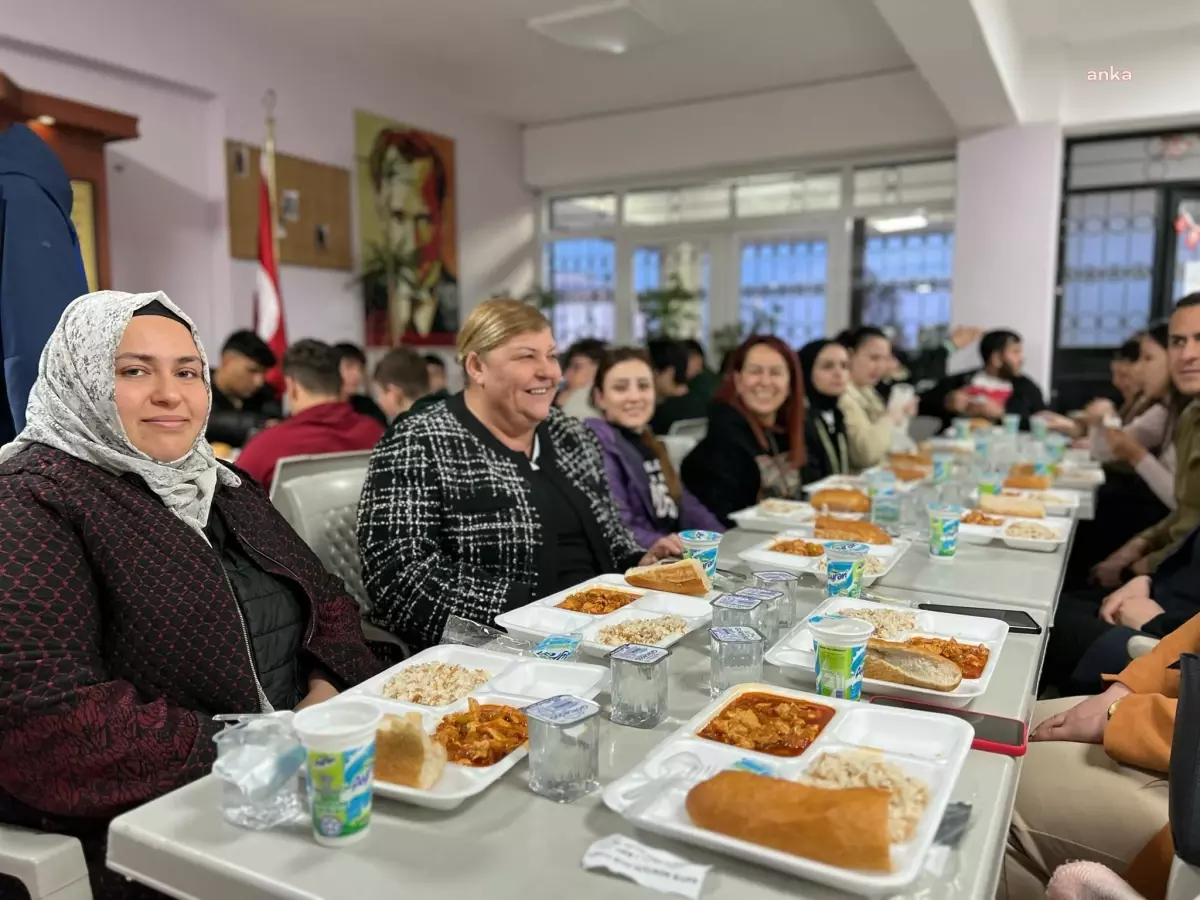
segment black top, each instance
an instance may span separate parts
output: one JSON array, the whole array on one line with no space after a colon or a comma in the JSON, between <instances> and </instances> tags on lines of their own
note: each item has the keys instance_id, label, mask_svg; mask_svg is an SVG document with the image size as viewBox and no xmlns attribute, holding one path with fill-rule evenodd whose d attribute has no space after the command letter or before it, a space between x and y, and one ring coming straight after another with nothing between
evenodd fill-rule
<instances>
[{"instance_id":1,"label":"black top","mask_svg":"<svg viewBox=\"0 0 1200 900\"><path fill-rule=\"evenodd\" d=\"M839 474L849 474L848 445L844 421L840 413L809 408L805 423L806 462L803 472L804 482L809 484L826 477Z\"/></svg>"},{"instance_id":2,"label":"black top","mask_svg":"<svg viewBox=\"0 0 1200 900\"><path fill-rule=\"evenodd\" d=\"M656 529L664 533L673 533L679 531L681 518L678 504L671 493L659 459L643 439L643 435L623 427L614 425L614 430L637 450L643 459L643 470L647 479Z\"/></svg>"},{"instance_id":3,"label":"black top","mask_svg":"<svg viewBox=\"0 0 1200 900\"><path fill-rule=\"evenodd\" d=\"M204 532L218 555L241 612L251 642L252 656L260 683L272 707L277 710L293 709L307 693L306 678L301 670L300 657L308 615L307 603L299 586L260 568L248 555L213 506Z\"/></svg>"},{"instance_id":4,"label":"black top","mask_svg":"<svg viewBox=\"0 0 1200 900\"><path fill-rule=\"evenodd\" d=\"M352 409L356 412L374 419L386 428L388 424L386 415L372 398L364 394L355 393L348 398L348 402Z\"/></svg>"},{"instance_id":5,"label":"black top","mask_svg":"<svg viewBox=\"0 0 1200 900\"><path fill-rule=\"evenodd\" d=\"M1029 430L1031 416L1048 408L1043 393L1036 383L1024 375L1018 375L1011 381L1013 390L1006 403L1005 413L1021 415L1021 429ZM945 424L949 424L955 415L945 408L946 398L952 393L971 384L973 378L982 370L978 369L942 379L931 389L920 396L919 414L940 417Z\"/></svg>"},{"instance_id":6,"label":"black top","mask_svg":"<svg viewBox=\"0 0 1200 900\"><path fill-rule=\"evenodd\" d=\"M543 539L532 596L536 598L552 594L609 571L613 563L611 551L605 547L585 497L561 471L557 464L548 427L544 422L535 430L535 443L532 456L513 450L501 442L468 409L460 393L454 399L468 419L471 430L495 450L513 460L518 471L529 487L531 500L542 528Z\"/></svg>"},{"instance_id":7,"label":"black top","mask_svg":"<svg viewBox=\"0 0 1200 900\"><path fill-rule=\"evenodd\" d=\"M783 430L766 430L765 435L768 445L765 449L759 444L749 422L738 410L727 404L714 402L710 408L708 429L705 437L685 458L681 467L681 476L687 489L727 527L735 527L729 514L754 505L766 497L802 498L800 473L788 466L787 456L790 446L788 435Z\"/></svg>"},{"instance_id":8,"label":"black top","mask_svg":"<svg viewBox=\"0 0 1200 900\"><path fill-rule=\"evenodd\" d=\"M270 419L283 419L282 408L269 387L265 385L256 394L242 402L241 406L221 392L216 383L216 369L211 377L212 397L212 406L206 431L206 437L209 442L225 443L235 448L242 447L248 440L252 432L263 428Z\"/></svg>"}]
</instances>

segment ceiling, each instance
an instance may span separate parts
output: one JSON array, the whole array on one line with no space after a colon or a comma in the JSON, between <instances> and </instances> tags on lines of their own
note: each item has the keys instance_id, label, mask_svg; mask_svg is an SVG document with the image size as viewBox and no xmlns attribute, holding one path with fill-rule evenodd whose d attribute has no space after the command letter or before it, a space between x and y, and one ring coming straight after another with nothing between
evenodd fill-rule
<instances>
[{"instance_id":1,"label":"ceiling","mask_svg":"<svg viewBox=\"0 0 1200 900\"><path fill-rule=\"evenodd\" d=\"M1121 42L1135 37L1163 34L1177 35L1182 32L1200 30L1200 3L1195 0L1153 0L1149 2L1132 2L1128 0L1007 0L1013 21L1026 43L1033 48L1055 45L1077 48ZM1119 64L1119 59L1106 60L1105 64Z\"/></svg>"},{"instance_id":2,"label":"ceiling","mask_svg":"<svg viewBox=\"0 0 1200 900\"><path fill-rule=\"evenodd\" d=\"M635 0L639 8L669 34L663 41L616 57L560 46L526 28L528 18L574 9L592 0L338 0L206 0L230 18L318 55L318 66L357 58L398 77L440 82L439 88L466 99L473 108L522 124L533 124L845 79L911 67L910 60L870 0Z\"/></svg>"}]
</instances>

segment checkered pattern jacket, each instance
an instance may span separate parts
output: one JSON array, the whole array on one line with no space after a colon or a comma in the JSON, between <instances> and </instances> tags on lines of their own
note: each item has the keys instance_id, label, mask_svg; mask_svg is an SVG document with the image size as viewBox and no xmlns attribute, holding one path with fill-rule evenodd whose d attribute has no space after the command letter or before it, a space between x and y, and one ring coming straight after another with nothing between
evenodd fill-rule
<instances>
[{"instance_id":1,"label":"checkered pattern jacket","mask_svg":"<svg viewBox=\"0 0 1200 900\"><path fill-rule=\"evenodd\" d=\"M371 609L367 618L419 649L437 643L450 613L488 624L499 613L533 601L544 535L527 481L512 458L497 451L478 434L481 426L466 408L461 394L393 425L377 446L371 460L358 512L358 542ZM601 453L594 436L579 422L555 409L537 431L544 450L548 440L557 468L584 496L609 552L604 571L621 571L637 562L643 552L621 519L610 492Z\"/></svg>"}]
</instances>

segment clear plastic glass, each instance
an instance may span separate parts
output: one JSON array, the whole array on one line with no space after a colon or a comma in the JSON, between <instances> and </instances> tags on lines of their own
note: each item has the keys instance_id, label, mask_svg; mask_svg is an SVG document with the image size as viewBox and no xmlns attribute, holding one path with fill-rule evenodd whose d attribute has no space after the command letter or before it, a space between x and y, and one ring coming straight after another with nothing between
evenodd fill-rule
<instances>
[{"instance_id":1,"label":"clear plastic glass","mask_svg":"<svg viewBox=\"0 0 1200 900\"><path fill-rule=\"evenodd\" d=\"M226 728L212 737L218 751L213 773L222 784L221 809L223 817L232 824L252 830L262 830L288 822L303 814L306 806L305 793L300 773L305 761L305 753L287 717L255 717Z\"/></svg>"},{"instance_id":2,"label":"clear plastic glass","mask_svg":"<svg viewBox=\"0 0 1200 900\"><path fill-rule=\"evenodd\" d=\"M559 696L542 701L526 708L529 731L529 787L536 793L561 803L572 802L594 792L599 786L599 707L589 701L567 696Z\"/></svg>"},{"instance_id":3,"label":"clear plastic glass","mask_svg":"<svg viewBox=\"0 0 1200 900\"><path fill-rule=\"evenodd\" d=\"M778 571L753 573L753 579L755 586L761 589L779 591L782 595L777 605L776 618L778 635L784 634L799 620L799 577L793 573Z\"/></svg>"},{"instance_id":4,"label":"clear plastic glass","mask_svg":"<svg viewBox=\"0 0 1200 900\"><path fill-rule=\"evenodd\" d=\"M669 664L669 651L662 648L640 645L627 645L609 654L611 677L611 720L618 724L641 728L653 728L666 718L668 708Z\"/></svg>"},{"instance_id":5,"label":"clear plastic glass","mask_svg":"<svg viewBox=\"0 0 1200 900\"><path fill-rule=\"evenodd\" d=\"M712 627L750 627L763 634L767 609L758 599L733 594L717 598L712 605Z\"/></svg>"},{"instance_id":6,"label":"clear plastic glass","mask_svg":"<svg viewBox=\"0 0 1200 900\"><path fill-rule=\"evenodd\" d=\"M763 669L764 643L761 635L752 629L744 628L714 628L709 630L712 637L711 651L710 696L716 698L731 686L762 681Z\"/></svg>"}]
</instances>

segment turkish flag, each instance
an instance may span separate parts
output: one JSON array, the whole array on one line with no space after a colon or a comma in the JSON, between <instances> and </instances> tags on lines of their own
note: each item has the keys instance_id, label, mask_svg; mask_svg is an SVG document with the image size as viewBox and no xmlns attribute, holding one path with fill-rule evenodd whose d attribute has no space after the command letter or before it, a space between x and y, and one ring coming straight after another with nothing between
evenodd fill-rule
<instances>
[{"instance_id":1,"label":"turkish flag","mask_svg":"<svg viewBox=\"0 0 1200 900\"><path fill-rule=\"evenodd\" d=\"M258 260L255 300L254 323L255 332L267 343L275 355L276 365L267 373L266 381L282 396L284 385L281 363L287 344L285 317L279 283L278 261L275 257L273 234L274 223L270 201L265 152L260 157L260 176L258 242Z\"/></svg>"}]
</instances>

